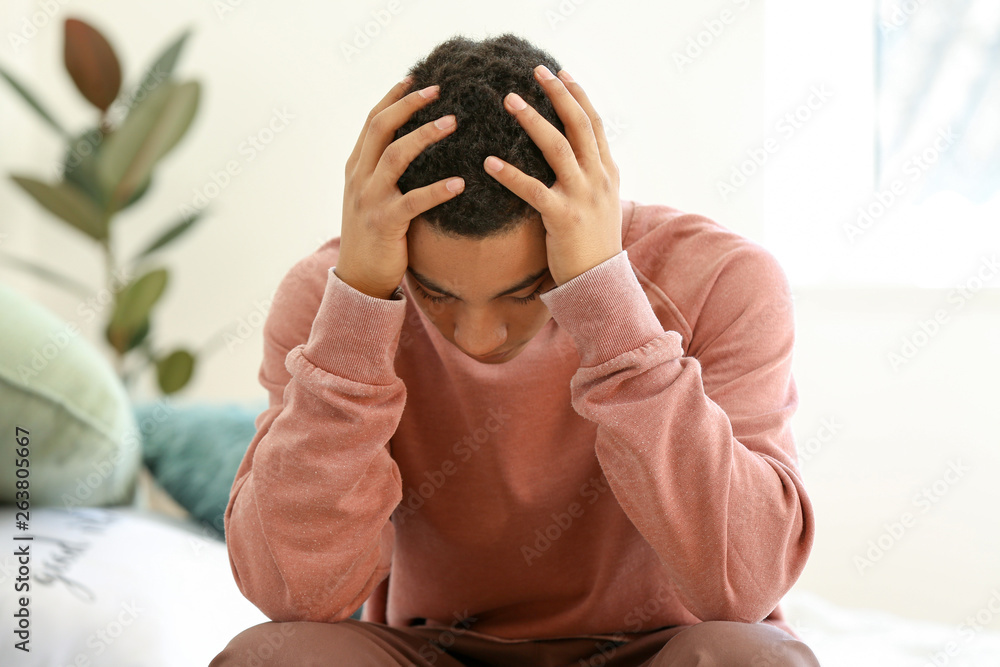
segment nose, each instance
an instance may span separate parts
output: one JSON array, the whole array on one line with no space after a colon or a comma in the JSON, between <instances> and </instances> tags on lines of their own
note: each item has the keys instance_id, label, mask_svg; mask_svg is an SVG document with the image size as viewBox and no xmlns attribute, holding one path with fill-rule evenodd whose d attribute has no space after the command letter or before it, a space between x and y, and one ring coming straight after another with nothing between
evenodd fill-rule
<instances>
[{"instance_id":1,"label":"nose","mask_svg":"<svg viewBox=\"0 0 1000 667\"><path fill-rule=\"evenodd\" d=\"M498 319L485 313L466 313L463 317L456 318L454 328L454 337L455 343L469 354L479 356L488 355L504 344L507 337L506 325Z\"/></svg>"}]
</instances>

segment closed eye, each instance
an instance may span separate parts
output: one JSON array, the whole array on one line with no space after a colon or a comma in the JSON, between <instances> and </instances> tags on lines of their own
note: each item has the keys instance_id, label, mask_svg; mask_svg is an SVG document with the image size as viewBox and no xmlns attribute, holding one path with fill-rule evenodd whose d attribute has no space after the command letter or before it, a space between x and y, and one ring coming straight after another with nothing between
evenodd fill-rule
<instances>
[{"instance_id":1,"label":"closed eye","mask_svg":"<svg viewBox=\"0 0 1000 667\"><path fill-rule=\"evenodd\" d=\"M452 297L440 296L435 296L427 293L419 284L413 283L419 295L432 303L439 304L448 302ZM546 284L542 282L532 294L524 297L510 297L517 303L525 305L535 300L542 291L542 285Z\"/></svg>"}]
</instances>

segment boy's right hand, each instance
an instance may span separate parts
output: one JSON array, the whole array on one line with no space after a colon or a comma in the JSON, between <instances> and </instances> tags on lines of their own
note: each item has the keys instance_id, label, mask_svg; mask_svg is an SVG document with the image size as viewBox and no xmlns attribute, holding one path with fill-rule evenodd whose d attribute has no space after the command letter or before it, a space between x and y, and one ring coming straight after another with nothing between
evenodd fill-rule
<instances>
[{"instance_id":1,"label":"boy's right hand","mask_svg":"<svg viewBox=\"0 0 1000 667\"><path fill-rule=\"evenodd\" d=\"M442 118L452 121L443 128L437 126L443 119L430 122L394 141L393 136L414 112L438 97L438 85L404 94L411 83L401 80L370 113L346 165L340 252L334 271L343 282L368 295L388 299L401 283L408 265L406 235L411 219L462 192L464 185L463 178L448 178L402 194L396 183L412 160L428 146L450 134L456 127L453 113ZM457 185L456 191L448 190L448 184Z\"/></svg>"}]
</instances>

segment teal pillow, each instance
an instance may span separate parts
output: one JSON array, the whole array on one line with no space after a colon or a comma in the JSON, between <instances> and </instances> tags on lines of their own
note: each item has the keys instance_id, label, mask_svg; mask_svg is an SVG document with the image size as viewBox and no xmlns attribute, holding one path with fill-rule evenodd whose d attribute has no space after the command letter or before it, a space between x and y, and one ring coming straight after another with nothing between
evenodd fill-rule
<instances>
[{"instance_id":1,"label":"teal pillow","mask_svg":"<svg viewBox=\"0 0 1000 667\"><path fill-rule=\"evenodd\" d=\"M27 430L30 506L59 505L67 507L127 504L133 502L141 456L141 440L126 390L105 356L84 338L76 322L66 322L30 298L0 282L0 442L6 458L0 466L0 502L9 503L16 501L16 470L13 447L17 427Z\"/></svg>"},{"instance_id":2,"label":"teal pillow","mask_svg":"<svg viewBox=\"0 0 1000 667\"><path fill-rule=\"evenodd\" d=\"M248 406L232 403L194 403L175 405L165 412L161 403L135 403L133 410L136 420L141 423L155 423L155 428L143 428L143 461L161 487L207 529L208 534L224 539L224 514L237 469L256 432L255 419L267 406L266 402Z\"/></svg>"}]
</instances>

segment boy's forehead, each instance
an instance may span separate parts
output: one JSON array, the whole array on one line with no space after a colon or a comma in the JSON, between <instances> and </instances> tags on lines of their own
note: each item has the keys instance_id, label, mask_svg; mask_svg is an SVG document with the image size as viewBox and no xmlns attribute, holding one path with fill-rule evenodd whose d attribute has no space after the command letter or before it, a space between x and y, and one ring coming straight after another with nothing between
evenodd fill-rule
<instances>
[{"instance_id":1,"label":"boy's forehead","mask_svg":"<svg viewBox=\"0 0 1000 667\"><path fill-rule=\"evenodd\" d=\"M547 266L544 227L538 219L539 231L529 219L508 233L481 238L458 237L441 233L424 221L417 219L411 223L407 234L408 246L408 262L411 273L419 280L422 275L437 287L460 296L466 294L476 297L482 294L494 295L499 289L507 288L530 276L536 275Z\"/></svg>"},{"instance_id":2,"label":"boy's forehead","mask_svg":"<svg viewBox=\"0 0 1000 667\"><path fill-rule=\"evenodd\" d=\"M435 226L418 217L411 221L407 234L408 250L420 253L439 253L444 252L454 255L458 254L485 257L535 250L538 243L544 244L545 230L540 218L527 217L520 223L504 232L484 237L474 237L445 233Z\"/></svg>"}]
</instances>

